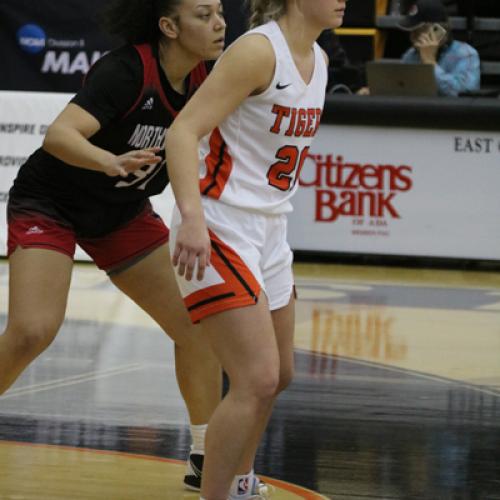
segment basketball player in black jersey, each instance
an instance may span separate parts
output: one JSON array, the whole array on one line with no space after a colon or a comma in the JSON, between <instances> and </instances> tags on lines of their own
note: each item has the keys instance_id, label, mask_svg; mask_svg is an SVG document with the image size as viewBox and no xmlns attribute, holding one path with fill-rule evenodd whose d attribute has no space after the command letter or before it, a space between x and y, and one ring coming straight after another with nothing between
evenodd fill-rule
<instances>
[{"instance_id":1,"label":"basketball player in black jersey","mask_svg":"<svg viewBox=\"0 0 500 500\"><path fill-rule=\"evenodd\" d=\"M113 283L152 317L175 342L177 380L188 409L193 435L192 458L185 482L188 487L199 487L200 477L193 472L201 467L205 427L221 396L221 370L203 336L196 335L180 297L170 263L167 227L151 207L149 197L164 191L168 180L162 148L168 126L206 76L205 61L216 59L223 50L225 27L220 0L118 0L112 4L108 14L110 31L123 37L129 44L106 55L91 69L82 88L49 128L42 148L36 151L21 168L10 192L8 208L9 237L8 242L10 289L9 315L6 330L0 338L0 394L6 391L30 362L52 342L64 318L76 242L80 245L109 276Z\"/></svg>"}]
</instances>

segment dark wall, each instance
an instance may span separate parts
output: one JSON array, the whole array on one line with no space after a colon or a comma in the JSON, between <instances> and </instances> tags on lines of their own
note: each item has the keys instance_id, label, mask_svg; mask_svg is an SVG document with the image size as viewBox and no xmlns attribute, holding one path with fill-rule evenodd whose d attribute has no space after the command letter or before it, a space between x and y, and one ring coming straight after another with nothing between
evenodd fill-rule
<instances>
[{"instance_id":1,"label":"dark wall","mask_svg":"<svg viewBox=\"0 0 500 500\"><path fill-rule=\"evenodd\" d=\"M376 9L375 10L376 0L349 0L347 3L346 13L343 26L346 27L372 27L375 25Z\"/></svg>"},{"instance_id":2,"label":"dark wall","mask_svg":"<svg viewBox=\"0 0 500 500\"><path fill-rule=\"evenodd\" d=\"M0 57L2 61L2 74L0 78L0 90L15 90L72 92L79 88L83 77L93 62L116 43L100 29L97 14L105 3L101 0L20 0L1 0L0 5Z\"/></svg>"},{"instance_id":3,"label":"dark wall","mask_svg":"<svg viewBox=\"0 0 500 500\"><path fill-rule=\"evenodd\" d=\"M248 29L248 21L249 13L247 3L241 0L222 0L225 16L227 22L226 43L229 44Z\"/></svg>"},{"instance_id":4,"label":"dark wall","mask_svg":"<svg viewBox=\"0 0 500 500\"><path fill-rule=\"evenodd\" d=\"M75 92L80 88L84 76L92 64L105 52L121 44L120 40L109 37L103 30L100 20L100 15L108 0L0 0L0 59L3 63L0 78L0 90L14 90L60 92ZM222 0L228 19L228 40L230 41L246 30L246 18L242 0Z\"/></svg>"}]
</instances>

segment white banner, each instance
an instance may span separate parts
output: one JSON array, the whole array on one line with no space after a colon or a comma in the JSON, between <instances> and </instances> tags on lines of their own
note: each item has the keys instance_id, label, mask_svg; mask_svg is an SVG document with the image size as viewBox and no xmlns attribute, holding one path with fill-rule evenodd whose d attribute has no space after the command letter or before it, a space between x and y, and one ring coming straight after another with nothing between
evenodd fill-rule
<instances>
[{"instance_id":1,"label":"white banner","mask_svg":"<svg viewBox=\"0 0 500 500\"><path fill-rule=\"evenodd\" d=\"M71 98L73 94L26 92L6 92L0 92L0 235L0 256L6 256L7 250L6 203L9 190L17 174L19 168L32 153L41 146L47 127L63 109ZM166 193L154 198L153 203L156 211L168 222L170 218L173 202L173 197L169 188ZM79 260L91 260L78 246L75 257Z\"/></svg>"},{"instance_id":2,"label":"white banner","mask_svg":"<svg viewBox=\"0 0 500 500\"><path fill-rule=\"evenodd\" d=\"M13 92L1 91L0 96L0 234L0 255L6 255L6 241L7 237L6 216L6 203L9 190L20 167L24 162L35 150L41 146L47 127L61 111L72 96L70 94L26 92Z\"/></svg>"},{"instance_id":3,"label":"white banner","mask_svg":"<svg viewBox=\"0 0 500 500\"><path fill-rule=\"evenodd\" d=\"M500 197L497 191L500 184L500 133L491 133L322 125L301 174L302 185L294 199L295 211L290 217L289 239L294 250L500 260ZM71 94L58 94L15 92L0 92L0 255L5 255L7 231L5 217L7 195L21 163L41 145L46 128L71 98ZM170 220L172 196L169 190L154 200L155 208L166 221ZM77 259L86 258L82 251L77 250Z\"/></svg>"},{"instance_id":4,"label":"white banner","mask_svg":"<svg viewBox=\"0 0 500 500\"><path fill-rule=\"evenodd\" d=\"M498 193L500 182L500 133L401 129L394 128L322 125L301 175L301 186L294 200L295 211L290 218L289 240L293 249L300 250L412 256L424 256L500 260L500 197Z\"/></svg>"}]
</instances>

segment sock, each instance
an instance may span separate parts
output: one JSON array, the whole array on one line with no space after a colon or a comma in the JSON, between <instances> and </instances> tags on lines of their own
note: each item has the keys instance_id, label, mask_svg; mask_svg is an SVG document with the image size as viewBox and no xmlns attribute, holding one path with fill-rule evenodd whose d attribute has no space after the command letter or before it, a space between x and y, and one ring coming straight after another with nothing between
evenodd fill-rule
<instances>
[{"instance_id":1,"label":"sock","mask_svg":"<svg viewBox=\"0 0 500 500\"><path fill-rule=\"evenodd\" d=\"M254 473L253 468L248 474L240 475L236 475L231 485L230 492L231 498L239 498L244 499L252 493L251 489L253 485L253 481Z\"/></svg>"},{"instance_id":2,"label":"sock","mask_svg":"<svg viewBox=\"0 0 500 500\"><path fill-rule=\"evenodd\" d=\"M205 437L208 425L207 423L202 425L190 425L192 441L191 451L200 454L204 454L205 448Z\"/></svg>"}]
</instances>

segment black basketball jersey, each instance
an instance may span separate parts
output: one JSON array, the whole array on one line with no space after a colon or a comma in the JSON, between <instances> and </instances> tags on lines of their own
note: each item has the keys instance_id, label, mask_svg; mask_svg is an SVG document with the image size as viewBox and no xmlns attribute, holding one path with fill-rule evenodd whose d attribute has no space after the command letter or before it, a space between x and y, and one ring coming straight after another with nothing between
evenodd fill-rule
<instances>
[{"instance_id":1,"label":"black basketball jersey","mask_svg":"<svg viewBox=\"0 0 500 500\"><path fill-rule=\"evenodd\" d=\"M186 82L187 93L184 97L172 89L160 66L157 51L149 44L120 48L104 56L90 71L82 90L71 100L97 118L101 125L100 130L88 140L95 145L119 155L131 150L152 147L163 147L166 131L187 100L206 77L206 66L201 64L191 72ZM110 177L103 173L71 166L59 160L40 148L21 167L10 194L9 210L16 210L16 203L29 201L32 210L41 212L65 224L70 224L80 237L96 237L104 235L126 223L143 209L149 197L161 193L169 182L164 159L156 165L144 167L126 178Z\"/></svg>"}]
</instances>

